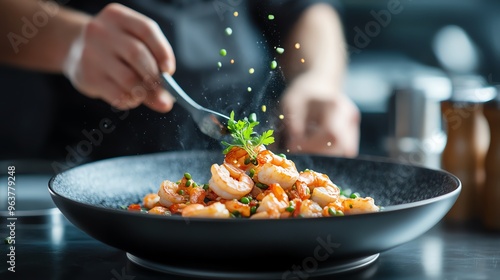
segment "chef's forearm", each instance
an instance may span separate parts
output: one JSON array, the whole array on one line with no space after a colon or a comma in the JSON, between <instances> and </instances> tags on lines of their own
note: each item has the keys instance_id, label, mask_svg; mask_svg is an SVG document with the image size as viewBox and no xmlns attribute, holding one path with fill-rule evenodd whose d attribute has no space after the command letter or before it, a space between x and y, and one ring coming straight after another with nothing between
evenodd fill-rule
<instances>
[{"instance_id":1,"label":"chef's forearm","mask_svg":"<svg viewBox=\"0 0 500 280\"><path fill-rule=\"evenodd\" d=\"M85 24L89 19L88 15L60 6L51 1L29 0L2 0L0 3L0 62L35 70L54 72L61 72L63 64L72 43L82 30Z\"/></svg>"},{"instance_id":2,"label":"chef's forearm","mask_svg":"<svg viewBox=\"0 0 500 280\"><path fill-rule=\"evenodd\" d=\"M318 75L325 75L334 82L340 85L344 76L347 58L344 35L341 21L336 11L329 4L315 4L304 11L304 12L292 28L285 42L285 53L281 56L280 63L284 72L286 80L291 80L302 72L311 70L317 72Z\"/></svg>"}]
</instances>

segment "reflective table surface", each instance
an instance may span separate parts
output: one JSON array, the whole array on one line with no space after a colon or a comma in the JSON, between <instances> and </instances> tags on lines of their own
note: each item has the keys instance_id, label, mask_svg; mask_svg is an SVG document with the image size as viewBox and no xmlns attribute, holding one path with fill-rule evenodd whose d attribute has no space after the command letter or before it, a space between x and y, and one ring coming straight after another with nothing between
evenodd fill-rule
<instances>
[{"instance_id":1,"label":"reflective table surface","mask_svg":"<svg viewBox=\"0 0 500 280\"><path fill-rule=\"evenodd\" d=\"M194 279L175 275L170 275L146 269L135 264L127 258L126 253L97 241L74 226L57 210L50 215L41 217L17 217L15 231L15 272L8 271L9 265L10 244L2 244L0 279L112 279L116 280L167 279ZM466 226L451 226L442 221L419 238L382 253L375 262L359 270L317 278L308 277L307 273L301 272L290 274L284 279L449 279L499 279L500 269L500 233L482 230L480 223L471 223ZM0 230L2 238L9 235L9 228L4 225ZM7 217L2 216L2 224L7 223ZM165 251L171 256L176 253Z\"/></svg>"}]
</instances>

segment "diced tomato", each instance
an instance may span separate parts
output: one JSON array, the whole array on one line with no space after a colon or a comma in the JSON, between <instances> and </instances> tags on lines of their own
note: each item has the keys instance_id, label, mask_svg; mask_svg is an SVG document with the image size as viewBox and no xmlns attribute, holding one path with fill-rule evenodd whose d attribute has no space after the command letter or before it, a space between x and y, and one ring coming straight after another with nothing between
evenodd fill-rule
<instances>
[{"instance_id":1,"label":"diced tomato","mask_svg":"<svg viewBox=\"0 0 500 280\"><path fill-rule=\"evenodd\" d=\"M141 209L141 205L139 204L130 204L127 209L130 211L140 211Z\"/></svg>"}]
</instances>

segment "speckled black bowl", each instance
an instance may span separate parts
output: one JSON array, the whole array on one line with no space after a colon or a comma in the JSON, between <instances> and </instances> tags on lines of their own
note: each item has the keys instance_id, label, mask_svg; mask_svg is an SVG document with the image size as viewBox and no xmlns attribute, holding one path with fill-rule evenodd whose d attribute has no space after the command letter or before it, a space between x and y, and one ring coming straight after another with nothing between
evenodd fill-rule
<instances>
[{"instance_id":1,"label":"speckled black bowl","mask_svg":"<svg viewBox=\"0 0 500 280\"><path fill-rule=\"evenodd\" d=\"M323 275L358 268L375 260L379 253L390 249L416 238L440 221L454 203L460 192L461 184L457 177L447 172L376 158L345 158L314 156L289 156L296 164L300 171L307 168L328 174L334 183L343 188L349 188L365 196L372 196L377 204L385 207L382 212L341 217L270 220L228 219L188 219L177 216L170 217L142 214L123 210L119 207L140 201L144 194L156 191L163 179L179 180L185 172L190 172L196 182L203 183L209 180L211 163L221 163L223 158L220 152L186 151L114 158L87 164L67 170L56 175L49 181L49 190L56 205L71 222L85 232L96 239L127 252L130 260L145 267L177 274L218 278L278 278L287 279L301 272L310 276Z\"/></svg>"}]
</instances>

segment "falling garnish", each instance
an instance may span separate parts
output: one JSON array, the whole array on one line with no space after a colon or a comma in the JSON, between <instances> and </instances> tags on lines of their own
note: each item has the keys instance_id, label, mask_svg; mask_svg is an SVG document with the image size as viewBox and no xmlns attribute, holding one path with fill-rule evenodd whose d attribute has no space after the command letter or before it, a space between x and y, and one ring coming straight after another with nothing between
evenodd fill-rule
<instances>
[{"instance_id":1,"label":"falling garnish","mask_svg":"<svg viewBox=\"0 0 500 280\"><path fill-rule=\"evenodd\" d=\"M279 117L279 119L283 120L284 119L284 115L280 114Z\"/></svg>"},{"instance_id":2,"label":"falling garnish","mask_svg":"<svg viewBox=\"0 0 500 280\"><path fill-rule=\"evenodd\" d=\"M247 87L247 91L250 92L252 91L252 88L251 87Z\"/></svg>"},{"instance_id":3,"label":"falling garnish","mask_svg":"<svg viewBox=\"0 0 500 280\"><path fill-rule=\"evenodd\" d=\"M301 63L305 63L305 59L303 58L300 59Z\"/></svg>"},{"instance_id":4,"label":"falling garnish","mask_svg":"<svg viewBox=\"0 0 500 280\"><path fill-rule=\"evenodd\" d=\"M275 18L275 16L271 14L269 14L268 17L269 20L274 20Z\"/></svg>"},{"instance_id":5,"label":"falling garnish","mask_svg":"<svg viewBox=\"0 0 500 280\"><path fill-rule=\"evenodd\" d=\"M223 67L222 66L222 62L218 61L220 62L217 62L218 69L219 68Z\"/></svg>"},{"instance_id":6,"label":"falling garnish","mask_svg":"<svg viewBox=\"0 0 500 280\"><path fill-rule=\"evenodd\" d=\"M327 146L329 147L333 144L330 142L331 141L327 142Z\"/></svg>"},{"instance_id":7,"label":"falling garnish","mask_svg":"<svg viewBox=\"0 0 500 280\"><path fill-rule=\"evenodd\" d=\"M238 17L238 15L239 15L237 11L236 11L233 13L234 17Z\"/></svg>"},{"instance_id":8,"label":"falling garnish","mask_svg":"<svg viewBox=\"0 0 500 280\"><path fill-rule=\"evenodd\" d=\"M234 62L234 59L231 59L230 62L232 64L234 64L235 60Z\"/></svg>"},{"instance_id":9,"label":"falling garnish","mask_svg":"<svg viewBox=\"0 0 500 280\"><path fill-rule=\"evenodd\" d=\"M225 30L225 34L228 36L230 36L232 33L233 32L231 28L229 27L228 26Z\"/></svg>"},{"instance_id":10,"label":"falling garnish","mask_svg":"<svg viewBox=\"0 0 500 280\"><path fill-rule=\"evenodd\" d=\"M267 106L266 105L262 105L261 108L262 112L266 112L267 108Z\"/></svg>"},{"instance_id":11,"label":"falling garnish","mask_svg":"<svg viewBox=\"0 0 500 280\"><path fill-rule=\"evenodd\" d=\"M284 48L278 47L277 46L276 51L278 54L283 54L284 52Z\"/></svg>"},{"instance_id":12,"label":"falling garnish","mask_svg":"<svg viewBox=\"0 0 500 280\"><path fill-rule=\"evenodd\" d=\"M300 43L296 43L295 46L296 49L300 49Z\"/></svg>"},{"instance_id":13,"label":"falling garnish","mask_svg":"<svg viewBox=\"0 0 500 280\"><path fill-rule=\"evenodd\" d=\"M227 53L226 49L221 49L219 53L221 56L226 56L227 54Z\"/></svg>"},{"instance_id":14,"label":"falling garnish","mask_svg":"<svg viewBox=\"0 0 500 280\"><path fill-rule=\"evenodd\" d=\"M250 74L253 74L255 72L254 68L250 68L249 71Z\"/></svg>"},{"instance_id":15,"label":"falling garnish","mask_svg":"<svg viewBox=\"0 0 500 280\"><path fill-rule=\"evenodd\" d=\"M271 61L270 66L271 70L272 68L273 70L277 68L277 63L274 59L273 61Z\"/></svg>"},{"instance_id":16,"label":"falling garnish","mask_svg":"<svg viewBox=\"0 0 500 280\"><path fill-rule=\"evenodd\" d=\"M224 141L220 142L227 147L224 149L223 153L226 154L234 147L239 147L245 150L253 161L256 159L257 154L256 150L263 145L268 145L274 143L273 130L264 131L261 135L254 131L254 127L258 125L257 117L255 113L250 114L248 118L246 116L244 119L236 121L234 118L234 111L232 111L228 123L227 127L229 132L232 137L232 144Z\"/></svg>"}]
</instances>

